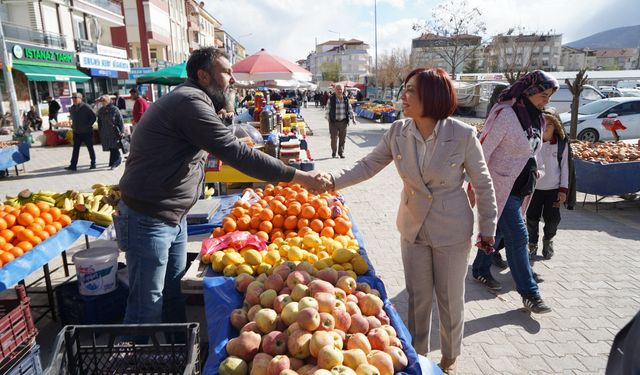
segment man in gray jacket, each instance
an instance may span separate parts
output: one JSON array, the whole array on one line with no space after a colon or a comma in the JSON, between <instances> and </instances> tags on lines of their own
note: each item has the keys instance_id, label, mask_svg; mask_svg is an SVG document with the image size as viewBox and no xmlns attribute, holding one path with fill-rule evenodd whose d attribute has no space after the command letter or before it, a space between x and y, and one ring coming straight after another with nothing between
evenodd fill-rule
<instances>
[{"instance_id":1,"label":"man in gray jacket","mask_svg":"<svg viewBox=\"0 0 640 375\"><path fill-rule=\"evenodd\" d=\"M184 299L180 289L180 281L186 269L187 235L186 214L198 199L203 181L205 160L208 152L247 175L266 181L291 181L319 191L324 183L313 174L297 170L258 150L250 148L238 140L216 114L225 107L225 97L234 81L231 66L225 54L212 47L194 50L187 63L187 81L159 99L150 107L137 125L123 175L119 184L122 196L114 222L120 249L126 252L130 289L124 323L131 324L185 321Z\"/></svg>"},{"instance_id":2,"label":"man in gray jacket","mask_svg":"<svg viewBox=\"0 0 640 375\"><path fill-rule=\"evenodd\" d=\"M96 116L92 108L87 104L82 101L83 95L79 93L72 93L72 106L68 108L72 123L73 139L73 144L72 157L69 166L64 169L76 172L81 143L85 143L89 153L91 161L90 169L96 169L96 157L93 145L93 125L96 120Z\"/></svg>"}]
</instances>

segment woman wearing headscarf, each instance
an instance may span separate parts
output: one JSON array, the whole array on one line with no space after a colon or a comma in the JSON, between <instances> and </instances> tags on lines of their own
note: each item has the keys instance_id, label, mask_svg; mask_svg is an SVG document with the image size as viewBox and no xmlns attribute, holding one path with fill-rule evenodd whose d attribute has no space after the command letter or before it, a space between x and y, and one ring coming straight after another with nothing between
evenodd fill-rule
<instances>
[{"instance_id":1,"label":"woman wearing headscarf","mask_svg":"<svg viewBox=\"0 0 640 375\"><path fill-rule=\"evenodd\" d=\"M110 151L109 166L112 170L117 168L121 164L122 160L120 152L120 145L119 140L121 139L124 129L122 116L119 110L112 102L109 95L102 95L96 102L100 104L100 108L97 113L98 128L103 151Z\"/></svg>"},{"instance_id":2,"label":"woman wearing headscarf","mask_svg":"<svg viewBox=\"0 0 640 375\"><path fill-rule=\"evenodd\" d=\"M506 249L507 259L517 290L521 295L525 308L534 313L546 313L552 311L542 299L529 262L528 251L528 235L524 217L529 198L535 189L536 180L544 174L544 164L536 157L542 147L542 135L546 126L542 110L559 86L555 78L542 71L537 70L523 76L500 95L497 104L492 109L486 121L484 130L480 138L485 159L493 181L499 217L496 235L496 244L503 240ZM483 251L478 250L472 269L473 277L494 292L501 289L501 285L490 275L491 257Z\"/></svg>"}]
</instances>

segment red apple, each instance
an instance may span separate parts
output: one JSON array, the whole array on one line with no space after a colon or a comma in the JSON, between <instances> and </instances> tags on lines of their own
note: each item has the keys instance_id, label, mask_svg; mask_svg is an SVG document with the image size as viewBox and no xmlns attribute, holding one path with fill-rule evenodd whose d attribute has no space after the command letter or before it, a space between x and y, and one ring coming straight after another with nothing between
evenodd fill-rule
<instances>
[{"instance_id":1,"label":"red apple","mask_svg":"<svg viewBox=\"0 0 640 375\"><path fill-rule=\"evenodd\" d=\"M262 343L261 345L262 351L273 356L278 355L286 354L287 348L288 337L286 333L278 331L272 331L262 337Z\"/></svg>"},{"instance_id":2,"label":"red apple","mask_svg":"<svg viewBox=\"0 0 640 375\"><path fill-rule=\"evenodd\" d=\"M298 315L296 320L300 327L310 332L316 331L320 325L320 313L316 309L309 307L299 310Z\"/></svg>"}]
</instances>

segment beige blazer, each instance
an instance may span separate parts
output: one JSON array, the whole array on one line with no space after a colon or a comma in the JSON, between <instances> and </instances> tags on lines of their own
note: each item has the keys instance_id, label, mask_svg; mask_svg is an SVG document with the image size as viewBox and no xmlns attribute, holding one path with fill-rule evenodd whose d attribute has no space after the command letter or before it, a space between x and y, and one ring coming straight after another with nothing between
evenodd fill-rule
<instances>
[{"instance_id":1,"label":"beige blazer","mask_svg":"<svg viewBox=\"0 0 640 375\"><path fill-rule=\"evenodd\" d=\"M334 179L336 189L341 189L369 179L393 161L404 184L396 224L402 238L410 242L414 242L424 222L433 246L447 246L469 240L473 232L474 215L463 187L466 172L474 187L478 203L479 221L479 232L486 237L495 235L497 209L495 195L490 174L485 162L481 146L476 136L476 128L454 119L448 118L439 121L440 128L436 140L432 157L425 161L425 176L421 172L415 138L408 129L415 126L412 119L399 120L394 123L371 153L358 161L352 167L331 173Z\"/></svg>"}]
</instances>

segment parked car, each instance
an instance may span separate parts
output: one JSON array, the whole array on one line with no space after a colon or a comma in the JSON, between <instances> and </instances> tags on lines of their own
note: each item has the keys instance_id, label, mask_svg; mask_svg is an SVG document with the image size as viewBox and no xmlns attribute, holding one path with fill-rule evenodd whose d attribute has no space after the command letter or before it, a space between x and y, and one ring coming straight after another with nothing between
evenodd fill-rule
<instances>
[{"instance_id":1,"label":"parked car","mask_svg":"<svg viewBox=\"0 0 640 375\"><path fill-rule=\"evenodd\" d=\"M617 90L620 92L620 93L622 97L640 97L640 91L639 89L629 88L621 88Z\"/></svg>"},{"instance_id":2,"label":"parked car","mask_svg":"<svg viewBox=\"0 0 640 375\"><path fill-rule=\"evenodd\" d=\"M573 95L566 84L560 84L559 89L551 96L549 104L546 106L555 108L558 113L570 111ZM593 86L585 85L580 95L580 106L605 98L606 96Z\"/></svg>"},{"instance_id":3,"label":"parked car","mask_svg":"<svg viewBox=\"0 0 640 375\"><path fill-rule=\"evenodd\" d=\"M613 136L611 132L605 129L602 125L603 119L608 118L617 118L628 129L617 131L621 139L631 139L640 138L640 97L617 97L599 100L580 107L578 111L577 139L587 141L596 142L600 140L612 140ZM559 115L568 134L570 128L571 112L565 112Z\"/></svg>"}]
</instances>

